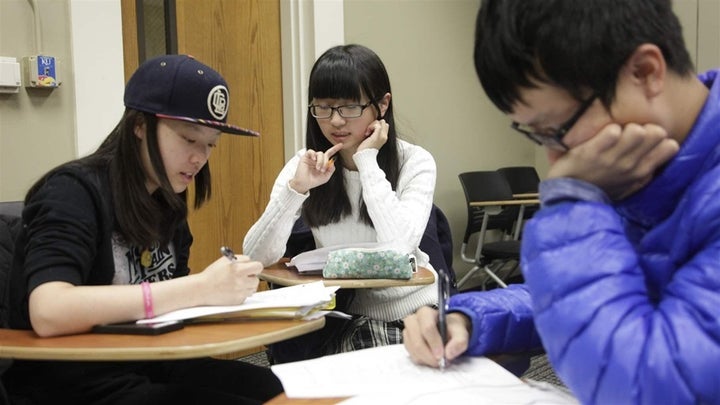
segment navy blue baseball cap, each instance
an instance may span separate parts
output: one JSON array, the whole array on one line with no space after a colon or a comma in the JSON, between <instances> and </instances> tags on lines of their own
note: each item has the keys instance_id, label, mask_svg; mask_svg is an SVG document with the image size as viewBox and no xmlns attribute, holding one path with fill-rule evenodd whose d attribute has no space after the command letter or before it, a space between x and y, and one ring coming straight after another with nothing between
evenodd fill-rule
<instances>
[{"instance_id":1,"label":"navy blue baseball cap","mask_svg":"<svg viewBox=\"0 0 720 405\"><path fill-rule=\"evenodd\" d=\"M229 107L229 93L227 83L218 72L188 55L164 55L144 61L132 75L125 88L124 103L127 108L154 114L160 118L188 121L217 129L225 133L250 136L259 136L258 132L226 123L226 119Z\"/></svg>"}]
</instances>

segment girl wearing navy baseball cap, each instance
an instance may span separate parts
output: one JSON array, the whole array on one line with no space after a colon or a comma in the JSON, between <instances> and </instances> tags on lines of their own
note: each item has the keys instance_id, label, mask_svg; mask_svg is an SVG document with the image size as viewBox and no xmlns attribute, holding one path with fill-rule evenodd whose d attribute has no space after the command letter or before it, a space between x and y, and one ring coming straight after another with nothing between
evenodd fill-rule
<instances>
[{"instance_id":1,"label":"girl wearing navy baseball cap","mask_svg":"<svg viewBox=\"0 0 720 405\"><path fill-rule=\"evenodd\" d=\"M9 291L10 327L17 329L31 329L43 337L89 332L95 325L131 321L197 305L238 305L257 289L262 264L240 255L233 262L223 256L198 273L190 275L188 259L192 237L187 222L186 189L195 182L195 208L210 198L210 173L207 161L222 132L256 137L258 133L226 123L230 91L218 72L187 55L165 55L147 61L140 66L127 83L124 100L126 109L119 123L94 153L54 168L33 185L26 195L22 230L17 241ZM281 393L282 386L269 369L241 362L211 359L196 359L176 361L132 362L73 362L17 361L3 377L11 394L29 397L34 403L121 404L196 403L261 403Z\"/></svg>"}]
</instances>

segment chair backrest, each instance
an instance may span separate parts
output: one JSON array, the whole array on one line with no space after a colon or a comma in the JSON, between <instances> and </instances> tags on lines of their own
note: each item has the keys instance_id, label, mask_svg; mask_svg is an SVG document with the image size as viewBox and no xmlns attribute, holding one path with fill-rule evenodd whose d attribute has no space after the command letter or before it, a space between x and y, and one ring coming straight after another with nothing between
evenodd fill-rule
<instances>
[{"instance_id":1,"label":"chair backrest","mask_svg":"<svg viewBox=\"0 0 720 405\"><path fill-rule=\"evenodd\" d=\"M0 215L4 215L14 217L20 217L24 206L24 201L2 201L0 204Z\"/></svg>"},{"instance_id":2,"label":"chair backrest","mask_svg":"<svg viewBox=\"0 0 720 405\"><path fill-rule=\"evenodd\" d=\"M21 215L23 203L11 204L4 202L0 204L3 209L0 213L0 327L7 327L8 315L8 297L7 293L9 274L12 264L16 239L22 226Z\"/></svg>"},{"instance_id":3,"label":"chair backrest","mask_svg":"<svg viewBox=\"0 0 720 405\"><path fill-rule=\"evenodd\" d=\"M436 270L443 269L449 275L451 284L451 294L456 293L456 276L453 267L453 245L451 229L447 218L440 208L433 204L429 220L419 245L421 251L428 254L430 263Z\"/></svg>"},{"instance_id":4,"label":"chair backrest","mask_svg":"<svg viewBox=\"0 0 720 405\"><path fill-rule=\"evenodd\" d=\"M465 234L463 239L463 243L467 243L471 235L481 230L484 211L483 207L476 207L470 206L470 202L493 201L504 201L513 199L513 193L509 185L503 176L498 171L475 171L460 173L458 176L464 191L467 205L468 217L468 221ZM496 229L508 234L511 234L513 230L513 225L517 215L515 210L504 210L499 213L490 216L487 226L488 230Z\"/></svg>"},{"instance_id":5,"label":"chair backrest","mask_svg":"<svg viewBox=\"0 0 720 405\"><path fill-rule=\"evenodd\" d=\"M8 306L8 282L10 270L13 262L13 258L16 239L22 227L21 212L22 214L23 203L19 201L12 202L0 202L0 327L7 328L8 324L9 311ZM0 403L10 403L10 401L1 378L5 372L12 364L12 359L0 359Z\"/></svg>"},{"instance_id":6,"label":"chair backrest","mask_svg":"<svg viewBox=\"0 0 720 405\"><path fill-rule=\"evenodd\" d=\"M301 253L315 249L316 245L310 228L306 225L301 217L299 217L294 224L289 238L286 244L286 249L283 255L283 257L291 258Z\"/></svg>"},{"instance_id":7,"label":"chair backrest","mask_svg":"<svg viewBox=\"0 0 720 405\"><path fill-rule=\"evenodd\" d=\"M535 168L531 166L516 166L512 167L505 167L497 169L506 179L513 193L514 194L533 193L537 193L540 180L539 176Z\"/></svg>"}]
</instances>

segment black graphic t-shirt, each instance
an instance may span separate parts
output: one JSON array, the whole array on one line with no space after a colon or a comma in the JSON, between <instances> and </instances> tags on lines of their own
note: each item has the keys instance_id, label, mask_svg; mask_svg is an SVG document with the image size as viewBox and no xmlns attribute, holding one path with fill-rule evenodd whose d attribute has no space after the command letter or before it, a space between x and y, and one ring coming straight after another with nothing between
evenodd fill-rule
<instances>
[{"instance_id":1,"label":"black graphic t-shirt","mask_svg":"<svg viewBox=\"0 0 720 405\"><path fill-rule=\"evenodd\" d=\"M142 254L143 247L134 248L124 243L118 243L112 193L107 168L74 163L66 165L50 176L26 203L23 215L23 225L16 240L15 258L9 276L8 301L10 327L16 329L32 329L28 308L28 297L35 288L44 283L58 281L78 286L140 283L144 280L153 281L182 277L189 274L188 261L192 237L187 221L180 222L174 232L169 246L152 247L149 259L144 261L147 266L143 267L139 258Z\"/></svg>"}]
</instances>

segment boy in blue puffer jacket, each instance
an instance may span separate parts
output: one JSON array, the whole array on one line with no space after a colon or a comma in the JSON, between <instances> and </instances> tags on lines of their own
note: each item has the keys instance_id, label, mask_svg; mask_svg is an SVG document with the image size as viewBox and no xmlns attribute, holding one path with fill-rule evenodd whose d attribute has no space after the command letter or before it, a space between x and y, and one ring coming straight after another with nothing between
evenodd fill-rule
<instances>
[{"instance_id":1,"label":"boy in blue puffer jacket","mask_svg":"<svg viewBox=\"0 0 720 405\"><path fill-rule=\"evenodd\" d=\"M444 348L436 327L438 312L426 307L405 319L404 344L415 362L436 367L444 352L450 361L463 353L481 355L544 347L555 370L581 402L589 404L653 404L720 403L720 173L720 81L716 70L697 76L683 42L681 28L668 0L483 0L476 24L475 66L483 88L495 105L512 119L512 128L546 148L551 167L540 187L541 209L525 227L520 260L526 283L497 291L461 293L450 298L447 343Z\"/></svg>"}]
</instances>

